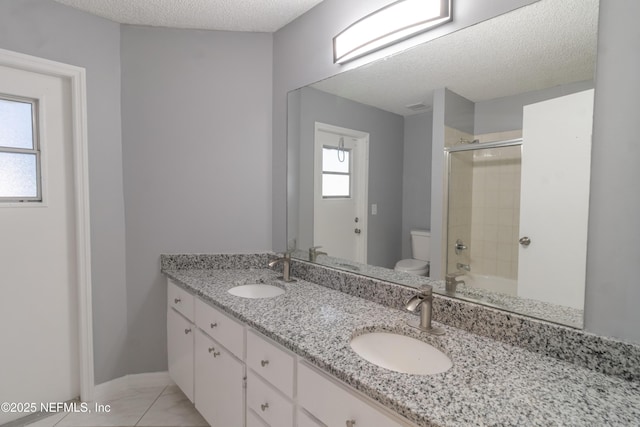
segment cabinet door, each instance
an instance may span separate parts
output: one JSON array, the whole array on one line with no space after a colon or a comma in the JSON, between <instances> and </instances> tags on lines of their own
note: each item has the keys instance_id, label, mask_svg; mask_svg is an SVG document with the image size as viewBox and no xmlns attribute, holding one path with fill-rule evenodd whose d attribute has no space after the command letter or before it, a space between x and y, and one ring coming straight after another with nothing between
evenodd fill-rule
<instances>
[{"instance_id":1,"label":"cabinet door","mask_svg":"<svg viewBox=\"0 0 640 427\"><path fill-rule=\"evenodd\" d=\"M170 377L193 403L194 393L194 325L186 319L174 309L170 308L167 313L167 332L168 354L168 368Z\"/></svg>"},{"instance_id":2,"label":"cabinet door","mask_svg":"<svg viewBox=\"0 0 640 427\"><path fill-rule=\"evenodd\" d=\"M253 411L249 410L247 412L247 420L246 427L270 427L266 423L259 418Z\"/></svg>"},{"instance_id":3,"label":"cabinet door","mask_svg":"<svg viewBox=\"0 0 640 427\"><path fill-rule=\"evenodd\" d=\"M356 427L360 426L375 427L400 427L406 424L397 421L364 400L353 391L349 390L344 386L340 385L315 371L300 362L298 366L298 404L326 425L331 426L341 426L350 425L349 422Z\"/></svg>"},{"instance_id":4,"label":"cabinet door","mask_svg":"<svg viewBox=\"0 0 640 427\"><path fill-rule=\"evenodd\" d=\"M244 364L238 360L218 343L206 335L199 329L196 333L195 352L195 407L212 427L242 427L244 423L244 396L243 392Z\"/></svg>"},{"instance_id":5,"label":"cabinet door","mask_svg":"<svg viewBox=\"0 0 640 427\"><path fill-rule=\"evenodd\" d=\"M303 409L298 409L298 422L297 427L327 427L306 413Z\"/></svg>"}]
</instances>

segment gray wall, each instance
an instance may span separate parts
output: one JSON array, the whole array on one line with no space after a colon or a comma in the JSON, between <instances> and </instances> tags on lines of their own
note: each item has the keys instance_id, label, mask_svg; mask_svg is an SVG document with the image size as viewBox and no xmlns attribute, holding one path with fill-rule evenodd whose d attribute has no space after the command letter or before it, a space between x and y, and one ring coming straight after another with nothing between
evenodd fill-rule
<instances>
[{"instance_id":1,"label":"gray wall","mask_svg":"<svg viewBox=\"0 0 640 427\"><path fill-rule=\"evenodd\" d=\"M640 29L636 22L640 14L640 3L636 0L601 1L600 13L593 141L587 263L586 310L585 328L601 335L621 337L634 342L640 342L640 310L637 305L640 300L640 283L637 271L640 260L640 192L637 187L640 180L640 145L637 129L640 106Z\"/></svg>"},{"instance_id":2,"label":"gray wall","mask_svg":"<svg viewBox=\"0 0 640 427\"><path fill-rule=\"evenodd\" d=\"M88 142L90 193L93 318L95 380L99 383L127 374L126 342L127 326L125 267L125 241L120 100L120 25L59 4L50 0L1 0L0 5L0 48L6 49L87 68Z\"/></svg>"},{"instance_id":3,"label":"gray wall","mask_svg":"<svg viewBox=\"0 0 640 427\"><path fill-rule=\"evenodd\" d=\"M468 99L446 88L445 93L445 117L445 126L473 135L474 133L475 109L475 104Z\"/></svg>"},{"instance_id":4,"label":"gray wall","mask_svg":"<svg viewBox=\"0 0 640 427\"><path fill-rule=\"evenodd\" d=\"M402 205L402 259L412 257L410 237L410 230L415 228L424 229L430 229L431 215L431 182L432 150L431 145L433 112L405 117L404 138L404 149Z\"/></svg>"},{"instance_id":5,"label":"gray wall","mask_svg":"<svg viewBox=\"0 0 640 427\"><path fill-rule=\"evenodd\" d=\"M166 370L166 283L160 272L160 253L197 252L253 252L271 250L271 138L272 34L244 33L166 29L122 26L122 100L127 262L127 306L131 373Z\"/></svg>"},{"instance_id":6,"label":"gray wall","mask_svg":"<svg viewBox=\"0 0 640 427\"><path fill-rule=\"evenodd\" d=\"M299 136L299 149L293 143L289 152L290 157L297 149L299 153L299 170L302 172L299 177L299 224L305 235L299 235L301 248L309 247L313 231L313 186L315 122L319 122L352 129L369 133L369 157L368 204L378 204L378 214L372 216L368 207L368 264L392 268L401 257L401 245L404 120L402 116L349 100L311 88L301 88L300 93L300 117ZM296 211L293 205L289 215ZM289 126L293 120L290 115Z\"/></svg>"},{"instance_id":7,"label":"gray wall","mask_svg":"<svg viewBox=\"0 0 640 427\"><path fill-rule=\"evenodd\" d=\"M481 134L522 129L523 111L523 106L562 96L594 88L594 81L584 81L569 84L561 85L546 89L505 97L475 103L475 126L473 134L479 135Z\"/></svg>"}]
</instances>

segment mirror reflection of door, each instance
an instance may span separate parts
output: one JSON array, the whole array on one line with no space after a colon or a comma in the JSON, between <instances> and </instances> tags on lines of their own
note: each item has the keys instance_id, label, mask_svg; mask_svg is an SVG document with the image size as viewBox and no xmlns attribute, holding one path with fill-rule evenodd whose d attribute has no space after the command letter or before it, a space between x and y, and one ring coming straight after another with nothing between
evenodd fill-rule
<instances>
[{"instance_id":1,"label":"mirror reflection of door","mask_svg":"<svg viewBox=\"0 0 640 427\"><path fill-rule=\"evenodd\" d=\"M316 123L314 149L314 236L313 245L322 247L321 251L331 256L366 264L367 254L367 200L368 134L354 130Z\"/></svg>"},{"instance_id":2,"label":"mirror reflection of door","mask_svg":"<svg viewBox=\"0 0 640 427\"><path fill-rule=\"evenodd\" d=\"M521 206L518 265L518 296L580 309L583 309L586 274L586 255L591 154L591 143L594 90L592 89L525 106L524 108Z\"/></svg>"}]
</instances>

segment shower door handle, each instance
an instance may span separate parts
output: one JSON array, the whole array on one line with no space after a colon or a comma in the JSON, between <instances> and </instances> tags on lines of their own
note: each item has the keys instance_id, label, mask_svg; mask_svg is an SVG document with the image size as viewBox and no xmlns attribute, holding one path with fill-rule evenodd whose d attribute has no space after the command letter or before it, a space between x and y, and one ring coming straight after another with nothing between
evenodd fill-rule
<instances>
[{"instance_id":1,"label":"shower door handle","mask_svg":"<svg viewBox=\"0 0 640 427\"><path fill-rule=\"evenodd\" d=\"M528 247L531 243L531 239L529 237L525 236L519 239L519 243L524 247Z\"/></svg>"}]
</instances>

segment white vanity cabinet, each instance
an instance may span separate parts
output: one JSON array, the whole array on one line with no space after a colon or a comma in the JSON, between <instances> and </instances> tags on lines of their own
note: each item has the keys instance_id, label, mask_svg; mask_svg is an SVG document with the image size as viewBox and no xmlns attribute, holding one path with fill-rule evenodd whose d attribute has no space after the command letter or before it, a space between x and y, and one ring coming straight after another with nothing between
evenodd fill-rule
<instances>
[{"instance_id":1,"label":"white vanity cabinet","mask_svg":"<svg viewBox=\"0 0 640 427\"><path fill-rule=\"evenodd\" d=\"M194 302L193 296L177 286L169 280L168 291L167 330L168 369L170 377L180 388L187 397L193 402L194 398L194 339L195 325L193 324Z\"/></svg>"},{"instance_id":2,"label":"white vanity cabinet","mask_svg":"<svg viewBox=\"0 0 640 427\"><path fill-rule=\"evenodd\" d=\"M296 360L294 355L254 331L250 330L247 333L247 408L259 416L263 422L272 427L294 427L294 383Z\"/></svg>"},{"instance_id":3,"label":"white vanity cabinet","mask_svg":"<svg viewBox=\"0 0 640 427\"><path fill-rule=\"evenodd\" d=\"M328 426L343 426L356 427L360 426L375 427L405 427L410 425L393 416L381 407L365 401L363 398L336 381L317 371L303 362L298 362L298 404L320 421ZM307 422L316 421L307 419Z\"/></svg>"},{"instance_id":4,"label":"white vanity cabinet","mask_svg":"<svg viewBox=\"0 0 640 427\"><path fill-rule=\"evenodd\" d=\"M194 404L196 408L212 427L335 427L348 426L359 427L408 427L415 426L335 379L313 367L285 348L218 309L182 289L168 280L168 307L167 326L170 376Z\"/></svg>"}]
</instances>

